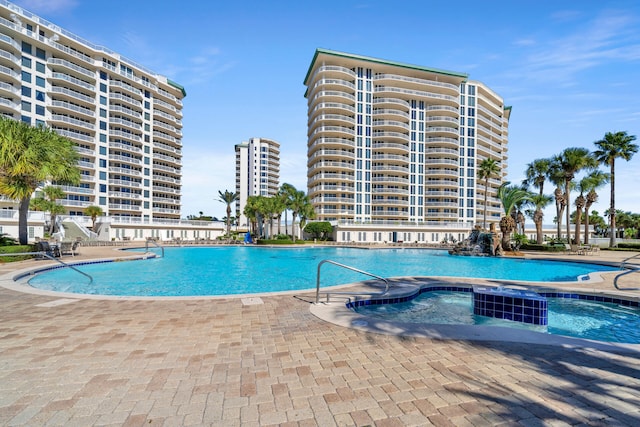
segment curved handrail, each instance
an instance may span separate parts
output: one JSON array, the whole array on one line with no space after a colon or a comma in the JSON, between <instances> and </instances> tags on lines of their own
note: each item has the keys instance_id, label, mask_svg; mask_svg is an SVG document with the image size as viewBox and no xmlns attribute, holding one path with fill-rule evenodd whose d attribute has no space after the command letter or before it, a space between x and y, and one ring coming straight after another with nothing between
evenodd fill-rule
<instances>
[{"instance_id":1,"label":"curved handrail","mask_svg":"<svg viewBox=\"0 0 640 427\"><path fill-rule=\"evenodd\" d=\"M150 239L148 239L146 240L145 251L148 252L150 242L155 246L158 248L160 248L162 253L162 255L163 259L165 254L164 249L164 247L160 245L154 240Z\"/></svg>"},{"instance_id":2,"label":"curved handrail","mask_svg":"<svg viewBox=\"0 0 640 427\"><path fill-rule=\"evenodd\" d=\"M1 254L2 257L7 256L33 255L37 255L42 256L50 260L55 261L61 264L65 267L67 267L83 275L89 279L89 284L93 283L93 277L90 275L78 269L72 265L66 263L45 252L36 252L14 253L9 253Z\"/></svg>"},{"instance_id":3,"label":"curved handrail","mask_svg":"<svg viewBox=\"0 0 640 427\"><path fill-rule=\"evenodd\" d=\"M370 295L383 295L387 293L389 289L389 284L387 279L365 271L330 260L322 260L318 265L317 269L316 292L316 296L315 303L318 304L319 302L320 286L320 278L321 266L326 263L332 264L337 266L343 268L375 278L381 280L385 283L385 288L384 292L372 294ZM346 294L353 295L353 292L331 292L331 294ZM330 293L327 291L327 300Z\"/></svg>"},{"instance_id":4,"label":"curved handrail","mask_svg":"<svg viewBox=\"0 0 640 427\"><path fill-rule=\"evenodd\" d=\"M640 272L640 268L633 268L623 272L615 276L613 283L616 289L626 291L633 291L640 290L640 288L620 288L618 285L618 279L623 276L629 274L636 272ZM635 258L640 257L640 253L634 255L623 260L620 265L620 269L625 269L627 262Z\"/></svg>"}]
</instances>

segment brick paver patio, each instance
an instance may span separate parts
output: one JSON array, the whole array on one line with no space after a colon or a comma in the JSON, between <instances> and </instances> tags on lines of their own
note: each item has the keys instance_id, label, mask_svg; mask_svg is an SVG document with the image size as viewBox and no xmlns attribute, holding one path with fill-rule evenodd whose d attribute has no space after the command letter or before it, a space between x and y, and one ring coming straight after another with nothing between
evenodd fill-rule
<instances>
[{"instance_id":1,"label":"brick paver patio","mask_svg":"<svg viewBox=\"0 0 640 427\"><path fill-rule=\"evenodd\" d=\"M291 295L261 296L262 304L245 304L241 298L178 300L65 300L0 288L0 425L44 425L89 426L95 425L156 426L212 425L217 426L382 426L607 425L640 425L640 353L612 353L591 349L573 349L512 343L468 342L396 337L365 333L324 322L309 313L309 303Z\"/></svg>"}]
</instances>

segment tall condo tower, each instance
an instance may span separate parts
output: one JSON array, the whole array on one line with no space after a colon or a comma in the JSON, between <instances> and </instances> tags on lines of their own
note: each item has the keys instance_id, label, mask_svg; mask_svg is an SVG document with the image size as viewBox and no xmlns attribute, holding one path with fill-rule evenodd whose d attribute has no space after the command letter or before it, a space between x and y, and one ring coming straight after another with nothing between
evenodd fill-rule
<instances>
[{"instance_id":1,"label":"tall condo tower","mask_svg":"<svg viewBox=\"0 0 640 427\"><path fill-rule=\"evenodd\" d=\"M487 216L494 221L500 217L500 203L495 194L506 174L507 158L509 107L505 107L501 97L482 83L468 80L467 74L413 65L317 48L304 81L308 106L308 192L319 219L340 224L358 223L375 224L388 228L396 224L482 223L484 195L487 191ZM487 189L477 177L478 164L488 158L498 161L501 168L500 175L490 179Z\"/></svg>"},{"instance_id":2,"label":"tall condo tower","mask_svg":"<svg viewBox=\"0 0 640 427\"><path fill-rule=\"evenodd\" d=\"M248 141L235 145L236 161L236 191L239 195L239 199L236 205L236 215L239 225L243 226L248 225L247 219L243 213L248 196L273 196L277 194L279 187L280 155L280 145L275 141L264 138L250 138Z\"/></svg>"},{"instance_id":3,"label":"tall condo tower","mask_svg":"<svg viewBox=\"0 0 640 427\"><path fill-rule=\"evenodd\" d=\"M182 86L102 46L98 46L7 1L0 0L0 114L34 125L44 124L73 141L80 156L81 183L76 186L62 186L66 197L58 202L67 208L67 215L82 215L86 206L99 205L110 217L125 217L139 223L180 218L182 161L182 100L187 94Z\"/></svg>"}]
</instances>

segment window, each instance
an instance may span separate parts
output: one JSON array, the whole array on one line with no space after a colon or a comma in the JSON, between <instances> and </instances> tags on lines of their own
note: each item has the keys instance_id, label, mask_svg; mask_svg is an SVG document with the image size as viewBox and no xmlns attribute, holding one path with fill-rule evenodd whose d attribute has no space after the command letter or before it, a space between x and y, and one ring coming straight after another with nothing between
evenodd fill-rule
<instances>
[{"instance_id":1,"label":"window","mask_svg":"<svg viewBox=\"0 0 640 427\"><path fill-rule=\"evenodd\" d=\"M103 105L107 105L107 99L106 97L101 95L100 98L100 104Z\"/></svg>"},{"instance_id":2,"label":"window","mask_svg":"<svg viewBox=\"0 0 640 427\"><path fill-rule=\"evenodd\" d=\"M107 117L107 110L103 108L100 108L99 112L99 116L105 118Z\"/></svg>"},{"instance_id":3,"label":"window","mask_svg":"<svg viewBox=\"0 0 640 427\"><path fill-rule=\"evenodd\" d=\"M99 199L99 205L104 205L102 206L106 205L106 197L102 196L100 196Z\"/></svg>"},{"instance_id":4,"label":"window","mask_svg":"<svg viewBox=\"0 0 640 427\"><path fill-rule=\"evenodd\" d=\"M32 54L32 46L29 44L23 41L22 44L22 51L23 53Z\"/></svg>"},{"instance_id":5,"label":"window","mask_svg":"<svg viewBox=\"0 0 640 427\"><path fill-rule=\"evenodd\" d=\"M21 105L22 109L22 111L29 112L31 112L31 104L30 102L22 101Z\"/></svg>"},{"instance_id":6,"label":"window","mask_svg":"<svg viewBox=\"0 0 640 427\"><path fill-rule=\"evenodd\" d=\"M107 153L106 147L99 147L99 153L102 155L106 155Z\"/></svg>"},{"instance_id":7,"label":"window","mask_svg":"<svg viewBox=\"0 0 640 427\"><path fill-rule=\"evenodd\" d=\"M31 83L32 81L32 77L31 73L24 71L22 71L22 81L24 82Z\"/></svg>"},{"instance_id":8,"label":"window","mask_svg":"<svg viewBox=\"0 0 640 427\"><path fill-rule=\"evenodd\" d=\"M28 116L22 115L21 117L21 121L30 125L31 123L31 118Z\"/></svg>"},{"instance_id":9,"label":"window","mask_svg":"<svg viewBox=\"0 0 640 427\"><path fill-rule=\"evenodd\" d=\"M36 71L41 73L45 73L46 69L45 65L44 63L36 62Z\"/></svg>"},{"instance_id":10,"label":"window","mask_svg":"<svg viewBox=\"0 0 640 427\"><path fill-rule=\"evenodd\" d=\"M107 88L106 84L102 83L100 83L99 86L101 92L107 92Z\"/></svg>"},{"instance_id":11,"label":"window","mask_svg":"<svg viewBox=\"0 0 640 427\"><path fill-rule=\"evenodd\" d=\"M22 66L26 68L31 68L32 64L32 62L30 58L23 56L22 57Z\"/></svg>"},{"instance_id":12,"label":"window","mask_svg":"<svg viewBox=\"0 0 640 427\"><path fill-rule=\"evenodd\" d=\"M99 137L100 142L107 142L107 138L106 134L100 134Z\"/></svg>"},{"instance_id":13,"label":"window","mask_svg":"<svg viewBox=\"0 0 640 427\"><path fill-rule=\"evenodd\" d=\"M107 192L107 188L106 184L100 184L99 186L99 190L101 193L105 193Z\"/></svg>"},{"instance_id":14,"label":"window","mask_svg":"<svg viewBox=\"0 0 640 427\"><path fill-rule=\"evenodd\" d=\"M45 100L45 96L44 92L37 90L36 89L35 96L36 100L44 102Z\"/></svg>"},{"instance_id":15,"label":"window","mask_svg":"<svg viewBox=\"0 0 640 427\"><path fill-rule=\"evenodd\" d=\"M21 94L23 97L27 97L27 98L31 97L31 90L29 87L23 86L21 88Z\"/></svg>"},{"instance_id":16,"label":"window","mask_svg":"<svg viewBox=\"0 0 640 427\"><path fill-rule=\"evenodd\" d=\"M107 80L108 78L107 73L103 71L100 71L100 78L103 80Z\"/></svg>"},{"instance_id":17,"label":"window","mask_svg":"<svg viewBox=\"0 0 640 427\"><path fill-rule=\"evenodd\" d=\"M46 59L46 54L44 50L39 48L36 48L36 57L40 58L41 59Z\"/></svg>"},{"instance_id":18,"label":"window","mask_svg":"<svg viewBox=\"0 0 640 427\"><path fill-rule=\"evenodd\" d=\"M41 77L37 76L36 77L36 86L40 87L45 88L45 79Z\"/></svg>"},{"instance_id":19,"label":"window","mask_svg":"<svg viewBox=\"0 0 640 427\"><path fill-rule=\"evenodd\" d=\"M100 121L99 126L101 130L106 130L107 128L107 123L103 121Z\"/></svg>"},{"instance_id":20,"label":"window","mask_svg":"<svg viewBox=\"0 0 640 427\"><path fill-rule=\"evenodd\" d=\"M45 107L41 105L36 105L35 108L35 112L37 115L44 116L45 114Z\"/></svg>"},{"instance_id":21,"label":"window","mask_svg":"<svg viewBox=\"0 0 640 427\"><path fill-rule=\"evenodd\" d=\"M105 168L107 167L107 161L104 159L100 159L99 162L99 166Z\"/></svg>"}]
</instances>

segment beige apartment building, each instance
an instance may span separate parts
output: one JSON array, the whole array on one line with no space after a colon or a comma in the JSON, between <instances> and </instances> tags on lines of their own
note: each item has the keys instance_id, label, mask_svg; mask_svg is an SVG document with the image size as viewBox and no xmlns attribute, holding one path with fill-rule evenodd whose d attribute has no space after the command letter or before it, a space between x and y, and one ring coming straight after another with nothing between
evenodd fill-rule
<instances>
[{"instance_id":1,"label":"beige apartment building","mask_svg":"<svg viewBox=\"0 0 640 427\"><path fill-rule=\"evenodd\" d=\"M405 241L432 242L448 238L463 238L474 225L482 221L486 191L488 223L500 221L501 205L495 194L507 172L508 123L511 109L505 105L501 97L481 82L469 80L465 74L317 48L304 81L308 103L308 192L319 220L333 222L337 241ZM487 189L477 177L478 164L487 157L499 161L502 176L491 179Z\"/></svg>"}]
</instances>

